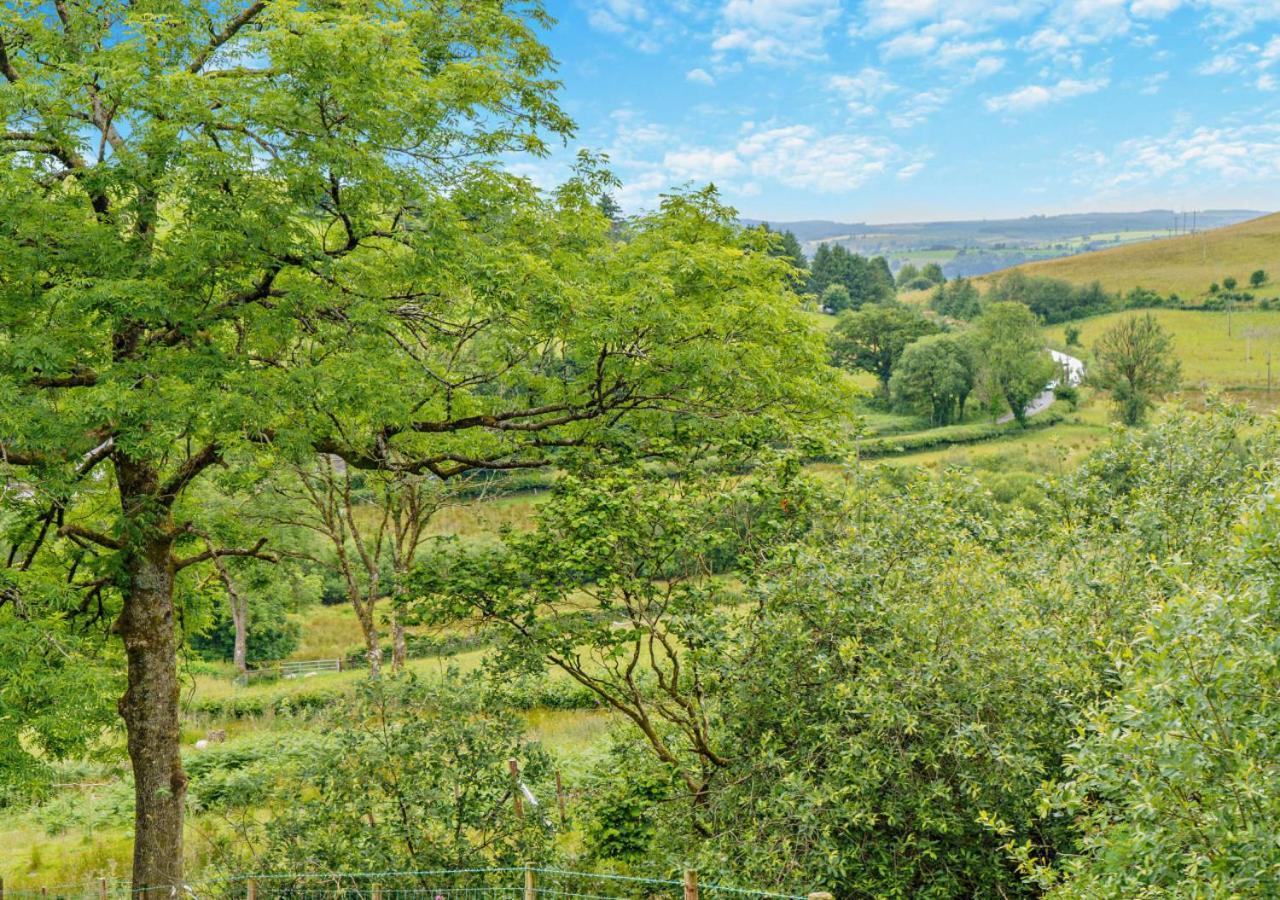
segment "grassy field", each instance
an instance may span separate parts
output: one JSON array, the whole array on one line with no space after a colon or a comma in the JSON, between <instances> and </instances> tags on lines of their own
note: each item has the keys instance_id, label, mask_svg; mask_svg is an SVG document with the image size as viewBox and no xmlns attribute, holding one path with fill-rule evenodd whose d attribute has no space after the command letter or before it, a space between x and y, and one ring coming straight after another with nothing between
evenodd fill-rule
<instances>
[{"instance_id":1,"label":"grassy field","mask_svg":"<svg viewBox=\"0 0 1280 900\"><path fill-rule=\"evenodd\" d=\"M1271 360L1273 386L1280 387L1280 311L1257 310L1239 311L1233 313L1159 309L1150 311L1173 337L1175 352L1182 365L1184 389L1198 391L1215 388L1223 390L1266 391L1268 380L1268 360ZM1115 313L1076 322L1085 351L1090 351L1095 341L1119 320L1135 313ZM1065 338L1065 325L1045 329L1049 342L1061 344Z\"/></svg>"},{"instance_id":2,"label":"grassy field","mask_svg":"<svg viewBox=\"0 0 1280 900\"><path fill-rule=\"evenodd\" d=\"M1164 294L1176 293L1185 298L1203 295L1212 282L1221 282L1225 276L1234 276L1242 286L1247 286L1249 275L1256 269L1264 269L1277 279L1256 293L1261 297L1280 297L1280 214L1272 214L1235 225L1196 234L1127 244L1095 252L1051 260L1026 263L1017 268L1032 275L1055 277L1082 284L1098 281L1108 290L1124 292L1138 285Z\"/></svg>"}]
</instances>

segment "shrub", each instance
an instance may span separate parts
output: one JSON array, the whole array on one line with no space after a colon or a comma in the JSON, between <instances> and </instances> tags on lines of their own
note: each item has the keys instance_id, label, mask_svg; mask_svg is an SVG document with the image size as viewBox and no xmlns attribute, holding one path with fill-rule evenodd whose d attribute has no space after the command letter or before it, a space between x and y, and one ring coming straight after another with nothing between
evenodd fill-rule
<instances>
[{"instance_id":1,"label":"shrub","mask_svg":"<svg viewBox=\"0 0 1280 900\"><path fill-rule=\"evenodd\" d=\"M912 434L888 436L861 441L858 454L865 459L920 451L942 446L974 443L989 440L1024 430L1015 421L999 424L992 422L982 422L936 428ZM1028 428L1046 427L1061 422L1068 411L1067 403L1056 403L1047 410L1028 419Z\"/></svg>"}]
</instances>

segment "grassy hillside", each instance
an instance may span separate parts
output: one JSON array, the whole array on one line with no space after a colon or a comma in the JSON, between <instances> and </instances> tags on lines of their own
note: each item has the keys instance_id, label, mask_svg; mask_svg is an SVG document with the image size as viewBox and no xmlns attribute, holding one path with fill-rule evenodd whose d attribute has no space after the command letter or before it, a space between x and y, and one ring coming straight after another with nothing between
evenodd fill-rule
<instances>
[{"instance_id":1,"label":"grassy hillside","mask_svg":"<svg viewBox=\"0 0 1280 900\"><path fill-rule=\"evenodd\" d=\"M1184 388L1194 390L1207 388L1265 390L1268 383L1268 358L1270 353L1273 386L1280 393L1280 312L1273 310L1250 310L1231 313L1159 309L1150 311L1173 337L1175 351L1181 363ZM1080 331L1080 340L1087 352L1097 339L1120 319L1134 312L1109 314L1073 323ZM1064 339L1065 324L1045 329L1048 340L1061 346Z\"/></svg>"},{"instance_id":2,"label":"grassy hillside","mask_svg":"<svg viewBox=\"0 0 1280 900\"><path fill-rule=\"evenodd\" d=\"M1177 293L1184 298L1203 294L1211 283L1232 275L1245 287L1251 272L1262 267L1275 279L1259 292L1258 296L1280 296L1280 214L1272 214L1235 225L1196 234L1142 242L1065 258L1029 263L1015 267L1032 275L1054 277L1081 284L1099 280L1107 290L1124 291L1140 286L1165 294Z\"/></svg>"}]
</instances>

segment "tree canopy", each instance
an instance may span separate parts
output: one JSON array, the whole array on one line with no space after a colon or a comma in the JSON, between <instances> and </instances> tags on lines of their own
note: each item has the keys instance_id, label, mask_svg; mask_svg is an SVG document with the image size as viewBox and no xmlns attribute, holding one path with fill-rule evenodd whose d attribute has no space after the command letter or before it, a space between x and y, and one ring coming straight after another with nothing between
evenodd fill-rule
<instances>
[{"instance_id":1,"label":"tree canopy","mask_svg":"<svg viewBox=\"0 0 1280 900\"><path fill-rule=\"evenodd\" d=\"M1125 317L1101 336L1094 345L1095 364L1090 373L1091 382L1111 393L1118 418L1127 425L1138 425L1157 400L1167 393L1176 389L1180 378L1180 365L1174 353L1172 337L1163 329L1151 313Z\"/></svg>"},{"instance_id":2,"label":"tree canopy","mask_svg":"<svg viewBox=\"0 0 1280 900\"><path fill-rule=\"evenodd\" d=\"M871 372L879 380L883 397L888 397L890 376L907 346L920 337L934 332L938 329L916 309L899 304L866 307L841 316L829 338L833 361L839 366Z\"/></svg>"},{"instance_id":3,"label":"tree canopy","mask_svg":"<svg viewBox=\"0 0 1280 900\"><path fill-rule=\"evenodd\" d=\"M1037 321L1029 309L1020 303L1006 301L988 304L974 324L975 345L982 360L981 387L989 398L1005 404L1018 422L1025 425L1027 404L1043 391L1056 372L1056 365L1045 350Z\"/></svg>"},{"instance_id":4,"label":"tree canopy","mask_svg":"<svg viewBox=\"0 0 1280 900\"><path fill-rule=\"evenodd\" d=\"M870 259L851 252L841 245L820 244L815 252L810 265L809 292L822 296L829 285L840 284L849 292L851 309L857 309L867 304L888 302L894 298L896 293L895 283L886 261L881 257Z\"/></svg>"}]
</instances>

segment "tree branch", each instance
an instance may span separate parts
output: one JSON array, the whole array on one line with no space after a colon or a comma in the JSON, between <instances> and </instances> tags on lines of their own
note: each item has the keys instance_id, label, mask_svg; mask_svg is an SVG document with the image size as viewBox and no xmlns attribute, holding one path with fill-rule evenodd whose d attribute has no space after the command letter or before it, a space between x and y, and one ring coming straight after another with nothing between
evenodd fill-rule
<instances>
[{"instance_id":1,"label":"tree branch","mask_svg":"<svg viewBox=\"0 0 1280 900\"><path fill-rule=\"evenodd\" d=\"M266 545L267 540L264 536L251 548L233 548L215 549L211 547L203 552L184 558L174 560L175 572L199 563L226 557L234 557L253 558L275 563L279 561L279 557L275 554L262 552L262 548Z\"/></svg>"},{"instance_id":2,"label":"tree branch","mask_svg":"<svg viewBox=\"0 0 1280 900\"><path fill-rule=\"evenodd\" d=\"M125 549L125 544L122 540L92 530L76 524L67 524L58 529L58 534L63 537L83 539L110 549L121 550Z\"/></svg>"},{"instance_id":3,"label":"tree branch","mask_svg":"<svg viewBox=\"0 0 1280 900\"><path fill-rule=\"evenodd\" d=\"M210 443L185 461L168 481L160 488L160 501L167 505L172 504L179 493L197 477L205 469L221 459L221 446L215 441Z\"/></svg>"},{"instance_id":4,"label":"tree branch","mask_svg":"<svg viewBox=\"0 0 1280 900\"><path fill-rule=\"evenodd\" d=\"M259 0L248 7L238 16L230 20L222 30L213 35L208 45L198 53L187 69L193 74L199 73L203 66L214 53L254 19L268 5L264 0Z\"/></svg>"}]
</instances>

